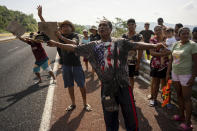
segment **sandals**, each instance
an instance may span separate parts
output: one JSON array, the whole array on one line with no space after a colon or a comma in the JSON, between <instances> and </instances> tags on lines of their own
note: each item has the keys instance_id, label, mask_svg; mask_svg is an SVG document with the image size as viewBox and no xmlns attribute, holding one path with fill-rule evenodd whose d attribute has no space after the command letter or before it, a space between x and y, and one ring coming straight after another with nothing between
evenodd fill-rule
<instances>
[{"instance_id":1,"label":"sandals","mask_svg":"<svg viewBox=\"0 0 197 131\"><path fill-rule=\"evenodd\" d=\"M69 105L66 109L66 111L73 111L76 107L76 105Z\"/></svg>"},{"instance_id":2,"label":"sandals","mask_svg":"<svg viewBox=\"0 0 197 131\"><path fill-rule=\"evenodd\" d=\"M184 121L185 119L186 118L182 118L178 115L174 115L173 118L173 120L178 121Z\"/></svg>"},{"instance_id":3,"label":"sandals","mask_svg":"<svg viewBox=\"0 0 197 131\"><path fill-rule=\"evenodd\" d=\"M87 103L84 107L84 111L85 110L89 112L93 110L92 109L90 105L88 104Z\"/></svg>"},{"instance_id":4,"label":"sandals","mask_svg":"<svg viewBox=\"0 0 197 131\"><path fill-rule=\"evenodd\" d=\"M189 127L187 124L183 123L181 125L180 123L180 128L184 131L189 131L193 129L192 125L190 123Z\"/></svg>"},{"instance_id":5,"label":"sandals","mask_svg":"<svg viewBox=\"0 0 197 131\"><path fill-rule=\"evenodd\" d=\"M76 107L76 105L69 105L66 109L66 111L73 111ZM88 112L92 111L92 109L90 105L89 104L85 104L87 105L84 105L84 110L88 111Z\"/></svg>"}]
</instances>

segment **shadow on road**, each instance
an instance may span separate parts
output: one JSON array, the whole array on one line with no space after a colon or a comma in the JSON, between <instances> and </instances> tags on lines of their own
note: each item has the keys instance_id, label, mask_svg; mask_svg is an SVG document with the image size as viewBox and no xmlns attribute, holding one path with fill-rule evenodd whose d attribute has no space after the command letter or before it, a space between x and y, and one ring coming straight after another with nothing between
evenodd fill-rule
<instances>
[{"instance_id":1,"label":"shadow on road","mask_svg":"<svg viewBox=\"0 0 197 131\"><path fill-rule=\"evenodd\" d=\"M98 77L95 81L93 76L92 78L91 76L90 80L86 81L86 91L87 93L91 93L95 91L100 87L99 81Z\"/></svg>"},{"instance_id":2,"label":"shadow on road","mask_svg":"<svg viewBox=\"0 0 197 131\"><path fill-rule=\"evenodd\" d=\"M69 121L68 121L70 116L72 112L70 111L66 113L66 114L53 124L50 130L51 131L76 131L79 126L82 119L86 111L84 110L82 110L78 116Z\"/></svg>"},{"instance_id":3,"label":"shadow on road","mask_svg":"<svg viewBox=\"0 0 197 131\"><path fill-rule=\"evenodd\" d=\"M166 107L162 108L161 105L160 101L159 103L158 101L158 105L159 106L155 107L155 111L156 110L158 115L155 115L155 119L157 120L158 124L160 127L161 131L174 131L178 130L177 126L178 127L180 123L178 123L172 120L173 115L178 113L178 110L176 106L172 106L174 107L171 109L167 109Z\"/></svg>"},{"instance_id":4,"label":"shadow on road","mask_svg":"<svg viewBox=\"0 0 197 131\"><path fill-rule=\"evenodd\" d=\"M30 86L27 88L27 89L20 92L4 96L0 96L0 99L5 98L7 98L7 102L11 102L10 104L4 107L0 107L0 112L5 110L13 105L19 101L23 98L33 93L49 86L47 83L47 85L39 86L39 84L35 84Z\"/></svg>"},{"instance_id":5,"label":"shadow on road","mask_svg":"<svg viewBox=\"0 0 197 131\"><path fill-rule=\"evenodd\" d=\"M139 125L138 123L139 129L141 131L152 131L152 128L149 124L148 120L146 119L141 111L142 110L138 107L136 107L138 119L138 121ZM121 109L119 113L120 126L124 129L126 130L124 122L123 114L122 116Z\"/></svg>"},{"instance_id":6,"label":"shadow on road","mask_svg":"<svg viewBox=\"0 0 197 131\"><path fill-rule=\"evenodd\" d=\"M136 77L135 82L139 85L139 89L147 89L151 86L147 84L144 84L144 81L141 80L137 78Z\"/></svg>"}]
</instances>

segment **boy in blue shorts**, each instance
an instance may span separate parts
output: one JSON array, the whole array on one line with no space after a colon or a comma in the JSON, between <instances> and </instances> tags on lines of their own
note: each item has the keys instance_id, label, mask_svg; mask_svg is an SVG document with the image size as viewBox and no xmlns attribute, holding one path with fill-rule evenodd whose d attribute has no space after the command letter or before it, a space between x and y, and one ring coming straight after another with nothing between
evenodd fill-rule
<instances>
[{"instance_id":1,"label":"boy in blue shorts","mask_svg":"<svg viewBox=\"0 0 197 131\"><path fill-rule=\"evenodd\" d=\"M48 72L51 77L52 75L52 77L55 82L55 77L54 73L53 73L51 68L49 64L49 59L43 47L42 46L41 41L37 39L37 35L35 38L35 39L30 38L26 38L18 37L20 40L30 45L33 53L35 57L36 60L35 63L33 70L33 71L37 77L38 77L39 81L35 83L41 83L42 81L40 74L40 68L42 68L42 69L47 71Z\"/></svg>"}]
</instances>

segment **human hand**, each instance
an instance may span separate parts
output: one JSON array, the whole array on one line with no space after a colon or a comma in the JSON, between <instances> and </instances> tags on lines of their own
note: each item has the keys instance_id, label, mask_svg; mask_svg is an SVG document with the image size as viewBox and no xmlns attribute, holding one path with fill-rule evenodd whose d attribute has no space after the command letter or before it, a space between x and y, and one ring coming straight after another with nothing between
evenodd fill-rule
<instances>
[{"instance_id":1,"label":"human hand","mask_svg":"<svg viewBox=\"0 0 197 131\"><path fill-rule=\"evenodd\" d=\"M38 12L38 16L42 16L42 6L40 4L37 8Z\"/></svg>"},{"instance_id":2,"label":"human hand","mask_svg":"<svg viewBox=\"0 0 197 131\"><path fill-rule=\"evenodd\" d=\"M47 42L47 46L52 47L56 47L57 45L57 43L55 41L51 40Z\"/></svg>"},{"instance_id":3,"label":"human hand","mask_svg":"<svg viewBox=\"0 0 197 131\"><path fill-rule=\"evenodd\" d=\"M191 77L187 83L188 88L189 87L192 87L193 86L195 81L195 77Z\"/></svg>"}]
</instances>

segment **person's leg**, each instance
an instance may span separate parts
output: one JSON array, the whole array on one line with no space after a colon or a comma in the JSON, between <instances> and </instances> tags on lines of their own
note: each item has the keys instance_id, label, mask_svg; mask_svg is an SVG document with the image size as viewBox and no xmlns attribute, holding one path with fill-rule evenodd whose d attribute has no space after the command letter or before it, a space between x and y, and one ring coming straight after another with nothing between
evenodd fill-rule
<instances>
[{"instance_id":1,"label":"person's leg","mask_svg":"<svg viewBox=\"0 0 197 131\"><path fill-rule=\"evenodd\" d=\"M180 118L184 118L183 119L185 118L184 111L184 101L182 92L182 88L180 82L178 81L173 81L172 84L176 91L177 95L178 102L179 108L179 112Z\"/></svg>"},{"instance_id":2,"label":"person's leg","mask_svg":"<svg viewBox=\"0 0 197 131\"><path fill-rule=\"evenodd\" d=\"M74 87L70 87L68 88L69 94L71 99L72 105L76 105L75 102L74 89Z\"/></svg>"},{"instance_id":3,"label":"person's leg","mask_svg":"<svg viewBox=\"0 0 197 131\"><path fill-rule=\"evenodd\" d=\"M152 77L152 88L154 90L150 92L154 93L152 95L153 100L156 100L157 98L158 93L160 84L160 78L154 77Z\"/></svg>"},{"instance_id":4,"label":"person's leg","mask_svg":"<svg viewBox=\"0 0 197 131\"><path fill-rule=\"evenodd\" d=\"M135 69L135 65L128 65L129 73L130 87L132 90L133 92L134 86L134 77Z\"/></svg>"},{"instance_id":5,"label":"person's leg","mask_svg":"<svg viewBox=\"0 0 197 131\"><path fill-rule=\"evenodd\" d=\"M133 93L130 87L126 88L125 86L124 88L120 88L120 92L118 98L121 108L124 119L125 125L127 131L137 131L138 129L138 120L137 116L136 109L134 101Z\"/></svg>"},{"instance_id":6,"label":"person's leg","mask_svg":"<svg viewBox=\"0 0 197 131\"><path fill-rule=\"evenodd\" d=\"M72 66L67 66L63 65L62 67L63 69L63 73L64 87L67 88L68 86L68 89L70 97L72 104L65 110L71 111L75 108L76 104L75 103L74 88L74 84L73 73L72 69L73 71L72 67L73 68Z\"/></svg>"},{"instance_id":7,"label":"person's leg","mask_svg":"<svg viewBox=\"0 0 197 131\"><path fill-rule=\"evenodd\" d=\"M51 71L49 71L49 75L54 79L52 80L55 80L55 76L53 72Z\"/></svg>"},{"instance_id":8,"label":"person's leg","mask_svg":"<svg viewBox=\"0 0 197 131\"><path fill-rule=\"evenodd\" d=\"M38 83L41 83L42 82L41 77L39 72L36 72L35 74L38 78L39 79Z\"/></svg>"},{"instance_id":9,"label":"person's leg","mask_svg":"<svg viewBox=\"0 0 197 131\"><path fill-rule=\"evenodd\" d=\"M80 91L82 96L84 106L87 105L86 94L86 87L85 86L81 88L80 87Z\"/></svg>"},{"instance_id":10,"label":"person's leg","mask_svg":"<svg viewBox=\"0 0 197 131\"><path fill-rule=\"evenodd\" d=\"M90 105L87 103L86 92L85 80L85 76L83 70L81 66L75 66L77 67L73 67L73 73L74 79L79 87L80 87L80 91L82 96L84 107L87 111L91 111L92 110Z\"/></svg>"},{"instance_id":11,"label":"person's leg","mask_svg":"<svg viewBox=\"0 0 197 131\"><path fill-rule=\"evenodd\" d=\"M118 113L119 115L118 111L112 112L105 111L103 108L104 119L106 127L106 131L118 131L119 130L119 126Z\"/></svg>"},{"instance_id":12,"label":"person's leg","mask_svg":"<svg viewBox=\"0 0 197 131\"><path fill-rule=\"evenodd\" d=\"M55 80L55 76L51 68L49 60L46 60L41 66L43 70L46 70L53 79L54 80Z\"/></svg>"},{"instance_id":13,"label":"person's leg","mask_svg":"<svg viewBox=\"0 0 197 131\"><path fill-rule=\"evenodd\" d=\"M191 87L183 86L182 85L182 90L184 101L184 105L186 113L185 120L186 120L186 124L189 125L191 124L191 120L192 108L192 102L191 98L192 94L192 88Z\"/></svg>"},{"instance_id":14,"label":"person's leg","mask_svg":"<svg viewBox=\"0 0 197 131\"><path fill-rule=\"evenodd\" d=\"M40 66L36 65L34 65L33 71L39 80L39 81L35 83L41 83L42 82L41 77L39 71L40 73Z\"/></svg>"}]
</instances>

